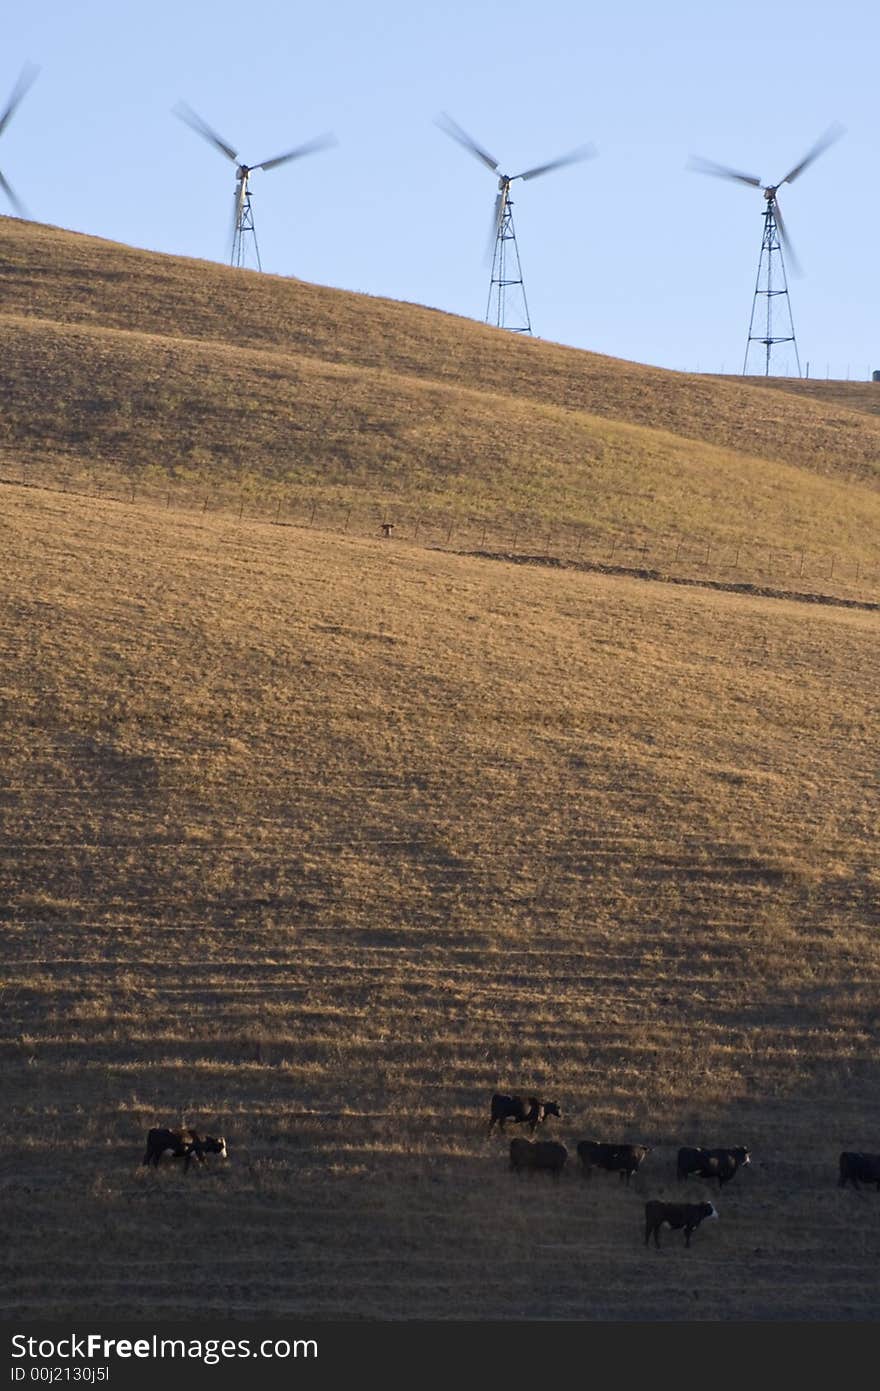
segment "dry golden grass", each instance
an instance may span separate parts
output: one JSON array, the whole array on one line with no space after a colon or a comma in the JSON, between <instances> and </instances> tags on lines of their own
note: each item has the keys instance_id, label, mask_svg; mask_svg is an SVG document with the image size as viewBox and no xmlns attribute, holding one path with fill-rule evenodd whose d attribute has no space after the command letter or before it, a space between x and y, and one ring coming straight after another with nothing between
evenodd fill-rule
<instances>
[{"instance_id":1,"label":"dry golden grass","mask_svg":"<svg viewBox=\"0 0 880 1391\"><path fill-rule=\"evenodd\" d=\"M879 425L871 386L745 382L670 374L513 336L432 311L156 255L0 218L5 388L0 454L6 476L136 484L137 506L3 486L2 601L4 1028L0 1039L9 1108L0 1179L16 1232L4 1251L4 1312L20 1315L684 1318L873 1317L880 1229L876 1196L836 1190L839 1149L877 1149L877 614L485 561L302 529L249 525L147 505L158 483L333 505L571 523L652 543L687 535L801 551L839 553L851 595L877 558ZM506 1172L504 1142L484 1138L491 1091L533 1087L563 1102L560 1136L644 1139L656 1148L629 1194L611 1179L518 1182ZM718 1200L723 1221L658 1255L641 1247L643 1198L672 1194L678 1143L751 1143L756 1163ZM139 1163L148 1126L179 1121L229 1136L228 1169L148 1172Z\"/></svg>"},{"instance_id":2,"label":"dry golden grass","mask_svg":"<svg viewBox=\"0 0 880 1391\"><path fill-rule=\"evenodd\" d=\"M822 403L826 408L843 407L847 412L854 411L875 415L880 414L880 384L872 382L813 379L751 377L746 380L748 384L792 393L799 397L810 397Z\"/></svg>"},{"instance_id":3,"label":"dry golden grass","mask_svg":"<svg viewBox=\"0 0 880 1391\"><path fill-rule=\"evenodd\" d=\"M22 1316L301 1316L471 1318L875 1318L880 1194L837 1190L838 1151L879 1147L878 1102L877 614L516 566L399 546L5 487L0 565L3 732L3 1056L6 1108L0 1181L16 1234L3 1250L4 1313ZM506 1171L505 1141L485 1137L490 1092L533 1087L564 1105L556 1136L641 1139L656 1147L629 1193L611 1177L518 1180ZM673 1160L678 1143L750 1143L756 1162L717 1199L722 1220L656 1254L641 1245L644 1198L677 1195ZM139 1165L148 1126L179 1121L229 1136L227 1169L149 1172ZM107 295L90 242L2 228L5 242L45 248L35 306L57 255L69 285L71 248L82 250L88 294ZM183 267L182 284L203 284L206 320L223 271ZM501 341L455 324L463 345ZM503 346L536 361L559 348ZM109 248L105 271L137 258ZM289 298L330 294L291 284ZM350 302L352 320L381 307Z\"/></svg>"},{"instance_id":4,"label":"dry golden grass","mask_svg":"<svg viewBox=\"0 0 880 1391\"><path fill-rule=\"evenodd\" d=\"M6 399L0 430L0 465L7 475L125 478L141 487L165 480L281 499L291 494L346 506L366 498L385 509L434 508L505 522L515 515L544 523L579 523L600 539L624 532L645 542L694 534L715 545L739 543L840 555L842 561L875 571L880 561L880 421L853 396L849 405L729 379L672 373L541 342L427 309L140 251L11 219L0 221Z\"/></svg>"}]
</instances>

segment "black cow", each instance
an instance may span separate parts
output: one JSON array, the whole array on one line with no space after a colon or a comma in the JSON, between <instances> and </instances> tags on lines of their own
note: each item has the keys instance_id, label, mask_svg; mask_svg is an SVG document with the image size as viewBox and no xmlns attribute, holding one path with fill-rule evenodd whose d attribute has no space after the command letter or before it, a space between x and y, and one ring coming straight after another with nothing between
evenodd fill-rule
<instances>
[{"instance_id":1,"label":"black cow","mask_svg":"<svg viewBox=\"0 0 880 1391\"><path fill-rule=\"evenodd\" d=\"M650 1147L644 1145L620 1144L584 1140L578 1143L577 1151L583 1170L584 1177L590 1178L593 1167L619 1172L621 1181L625 1179L628 1186L631 1177L638 1169L650 1151Z\"/></svg>"},{"instance_id":2,"label":"black cow","mask_svg":"<svg viewBox=\"0 0 880 1391\"><path fill-rule=\"evenodd\" d=\"M842 1152L839 1161L839 1186L844 1186L850 1181L858 1191L860 1182L875 1183L878 1191L880 1191L880 1155L858 1152Z\"/></svg>"},{"instance_id":3,"label":"black cow","mask_svg":"<svg viewBox=\"0 0 880 1391\"><path fill-rule=\"evenodd\" d=\"M556 1102L542 1101L535 1097L509 1096L497 1093L492 1096L488 1132L490 1136L497 1122L502 1132L507 1119L517 1124L525 1123L529 1125L530 1133L534 1134L535 1129L549 1116L561 1117L561 1110Z\"/></svg>"},{"instance_id":4,"label":"black cow","mask_svg":"<svg viewBox=\"0 0 880 1391\"><path fill-rule=\"evenodd\" d=\"M747 1147L703 1149L696 1147L683 1147L678 1150L677 1175L679 1181L685 1181L690 1173L696 1173L699 1177L711 1179L718 1178L720 1188L733 1179L738 1169L750 1163L750 1152Z\"/></svg>"},{"instance_id":5,"label":"black cow","mask_svg":"<svg viewBox=\"0 0 880 1391\"><path fill-rule=\"evenodd\" d=\"M685 1236L685 1246L689 1247L691 1234L704 1219L718 1219L718 1213L712 1204L707 1202L696 1204L681 1204L669 1203L652 1199L645 1204L645 1245L649 1244L650 1238L653 1233L656 1248L659 1249L659 1230L664 1224L675 1230L684 1228Z\"/></svg>"},{"instance_id":6,"label":"black cow","mask_svg":"<svg viewBox=\"0 0 880 1391\"><path fill-rule=\"evenodd\" d=\"M153 1128L148 1133L146 1150L142 1165L154 1164L157 1168L161 1158L168 1152L173 1158L184 1158L184 1172L188 1171L192 1158L203 1164L205 1154L218 1154L225 1159L227 1155L226 1138L202 1137L192 1130L172 1130L165 1128Z\"/></svg>"},{"instance_id":7,"label":"black cow","mask_svg":"<svg viewBox=\"0 0 880 1391\"><path fill-rule=\"evenodd\" d=\"M557 1180L569 1156L565 1145L554 1141L532 1141L524 1139L513 1139L510 1143L510 1168L515 1171L527 1170L531 1172L537 1170L550 1171Z\"/></svg>"}]
</instances>

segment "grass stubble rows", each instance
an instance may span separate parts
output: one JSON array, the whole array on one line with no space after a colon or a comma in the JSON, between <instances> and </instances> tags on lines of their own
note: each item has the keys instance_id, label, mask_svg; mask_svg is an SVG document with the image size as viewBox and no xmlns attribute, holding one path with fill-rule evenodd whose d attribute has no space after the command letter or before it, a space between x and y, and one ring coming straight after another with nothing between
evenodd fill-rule
<instances>
[{"instance_id":1,"label":"grass stubble rows","mask_svg":"<svg viewBox=\"0 0 880 1391\"><path fill-rule=\"evenodd\" d=\"M140 497L132 505L4 483L0 553L2 1056L6 1122L0 1144L2 1310L5 1316L692 1319L875 1318L880 1217L877 1194L836 1188L840 1149L878 1149L877 613L504 563L430 549L150 506L156 481L295 492L314 500L577 522L594 530L841 552L844 561L877 565L879 423L871 387L829 383L771 386L672 374L499 333L432 311L150 254L0 218L5 393L0 452L3 477L124 479ZM507 1172L505 1140L485 1138L491 1091L523 1088L562 1102L556 1136L641 1140L655 1147L629 1193L612 1177L518 1180ZM643 1248L642 1201L673 1196L677 1144L750 1144L755 1162L717 1199L722 1220L657 1253ZM141 1167L145 1131L156 1122L227 1134L229 1166L189 1173Z\"/></svg>"},{"instance_id":2,"label":"grass stubble rows","mask_svg":"<svg viewBox=\"0 0 880 1391\"><path fill-rule=\"evenodd\" d=\"M16 1235L2 1254L5 1312L31 1316L301 1316L471 1318L854 1318L874 1315L880 1215L874 1194L837 1190L836 1154L877 1134L876 614L487 563L420 549L4 488L3 579L3 1053L7 1106L0 1184ZM490 1092L529 1085L563 1103L557 1136L642 1139L656 1147L629 1193L611 1177L518 1180L506 1171L506 1141L485 1137ZM676 1196L674 1153L680 1143L750 1143L756 1160L717 1201L723 1220L658 1254L642 1247L643 1199ZM209 1172L148 1171L139 1164L148 1126L179 1121L229 1137L231 1163Z\"/></svg>"}]
</instances>

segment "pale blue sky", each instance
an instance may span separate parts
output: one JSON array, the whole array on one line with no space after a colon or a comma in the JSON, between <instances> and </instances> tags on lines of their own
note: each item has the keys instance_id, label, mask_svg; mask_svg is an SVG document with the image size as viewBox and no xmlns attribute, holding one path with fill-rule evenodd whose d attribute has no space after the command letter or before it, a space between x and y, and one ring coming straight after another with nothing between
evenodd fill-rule
<instances>
[{"instance_id":1,"label":"pale blue sky","mask_svg":"<svg viewBox=\"0 0 880 1391\"><path fill-rule=\"evenodd\" d=\"M761 191L687 172L689 154L705 155L771 182L787 172L834 120L848 133L779 196L805 276L790 283L801 358L814 376L863 376L880 365L880 273L877 250L880 156L880 15L874 0L724 4L637 0L615 9L565 0L531 3L328 0L323 6L195 0L130 4L122 0L32 0L4 17L0 106L27 60L40 65L40 75L0 139L0 168L36 220L168 253L227 260L235 169L170 113L183 98L251 163L272 157L328 129L339 137L339 147L253 177L254 213L265 270L483 318L489 275L483 256L495 191L493 175L432 124L445 109L511 172L541 163L591 140L600 157L514 187L517 231L534 331L541 337L667 367L733 372L741 369L762 229Z\"/></svg>"}]
</instances>

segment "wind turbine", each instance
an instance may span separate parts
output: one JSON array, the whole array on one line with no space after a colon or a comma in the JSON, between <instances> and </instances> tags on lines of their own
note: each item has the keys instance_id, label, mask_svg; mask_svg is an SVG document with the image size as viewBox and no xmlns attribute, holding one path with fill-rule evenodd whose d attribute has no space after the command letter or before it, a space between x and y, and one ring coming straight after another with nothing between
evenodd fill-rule
<instances>
[{"instance_id":1,"label":"wind turbine","mask_svg":"<svg viewBox=\"0 0 880 1391\"><path fill-rule=\"evenodd\" d=\"M38 74L39 68L29 63L24 66L16 83L5 110L0 118L0 135L1 135ZM27 217L27 212L6 178L0 170L0 184L15 211L16 215L23 218Z\"/></svg>"},{"instance_id":2,"label":"wind turbine","mask_svg":"<svg viewBox=\"0 0 880 1391\"><path fill-rule=\"evenodd\" d=\"M590 143L552 161L511 176L500 172L499 163L449 116L444 112L435 122L444 132L464 147L497 176L498 186L493 213L488 250L492 250L492 272L485 321L520 332L532 333L513 221L513 201L510 195L511 184L517 180L527 181L569 164L592 158L598 153L595 146Z\"/></svg>"},{"instance_id":3,"label":"wind turbine","mask_svg":"<svg viewBox=\"0 0 880 1391\"><path fill-rule=\"evenodd\" d=\"M245 236L251 234L258 269L262 270L253 218L249 185L250 175L256 170L267 171L307 155L332 146L338 143L334 134L326 133L279 156L251 165L240 162L236 151L225 141L194 111L181 101L174 109L174 113L236 165L236 179L231 259L231 266L243 267L246 259Z\"/></svg>"},{"instance_id":4,"label":"wind turbine","mask_svg":"<svg viewBox=\"0 0 880 1391\"><path fill-rule=\"evenodd\" d=\"M772 348L778 344L792 342L799 378L801 374L800 362L792 318L783 250L787 256L793 273L800 276L801 271L785 226L778 199L778 191L784 183L792 184L811 163L844 133L844 128L835 122L820 138L807 153L785 176L775 184L763 185L758 177L737 171L698 156L691 159L689 166L697 171L762 189L765 201L763 234L743 369L743 376L747 371L750 348L753 342L763 344L765 352L765 375L769 377ZM784 299L785 310L781 326L778 317L774 327L774 300ZM764 314L759 314L759 296L766 299ZM774 277L774 255L778 258L780 276ZM755 331L757 321L763 320L762 331ZM781 327L783 332L774 331Z\"/></svg>"}]
</instances>

